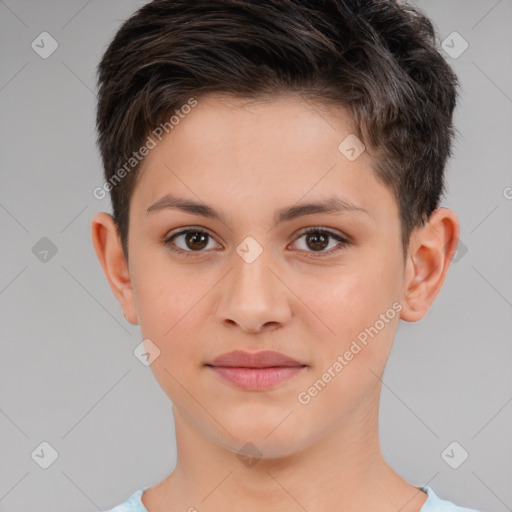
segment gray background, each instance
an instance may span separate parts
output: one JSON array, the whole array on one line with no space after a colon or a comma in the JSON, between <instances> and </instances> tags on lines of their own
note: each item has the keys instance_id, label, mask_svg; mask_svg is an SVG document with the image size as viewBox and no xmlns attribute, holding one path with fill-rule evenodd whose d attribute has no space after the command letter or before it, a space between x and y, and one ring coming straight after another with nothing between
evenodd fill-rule
<instances>
[{"instance_id":1,"label":"gray background","mask_svg":"<svg viewBox=\"0 0 512 512\"><path fill-rule=\"evenodd\" d=\"M176 457L171 405L150 371L131 353L141 341L138 328L127 323L104 277L90 239L90 219L97 210L111 211L108 199L96 200L91 191L103 183L100 160L95 145L95 67L118 26L144 1L40 1L0 0L0 150L1 160L0 223L1 230L0 301L2 352L0 363L0 511L92 511L117 505L138 488L156 484L172 470ZM461 244L443 289L426 318L418 323L401 324L384 379L381 410L381 437L384 454L395 469L414 485L431 485L442 498L485 511L512 511L512 342L512 187L511 158L512 128L512 0L427 0L416 3L432 17L441 41L456 30L470 45L458 58L446 56L461 80L462 90L455 120L458 131L454 157L447 168L448 192L442 205L455 209L461 222ZM43 30L49 32L60 46L51 56L43 60L30 46ZM468 460L453 470L440 455L455 440L470 454ZM42 469L32 454L46 440L59 454L49 469ZM40 245L46 236L58 250L41 261ZM461 448L454 449L452 461L461 457Z\"/></svg>"}]
</instances>

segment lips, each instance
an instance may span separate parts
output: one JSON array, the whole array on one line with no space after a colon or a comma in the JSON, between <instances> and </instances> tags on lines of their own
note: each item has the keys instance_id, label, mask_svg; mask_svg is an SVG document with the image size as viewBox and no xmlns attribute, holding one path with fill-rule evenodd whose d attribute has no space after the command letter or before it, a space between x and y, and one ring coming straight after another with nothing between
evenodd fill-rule
<instances>
[{"instance_id":1,"label":"lips","mask_svg":"<svg viewBox=\"0 0 512 512\"><path fill-rule=\"evenodd\" d=\"M278 352L272 351L263 351L252 353L239 350L236 350L231 352L220 355L211 362L206 365L209 366L234 367L255 368L286 367L300 367L305 365L293 359Z\"/></svg>"},{"instance_id":2,"label":"lips","mask_svg":"<svg viewBox=\"0 0 512 512\"><path fill-rule=\"evenodd\" d=\"M212 362L205 365L209 368L223 380L233 386L249 391L260 391L273 388L302 372L308 366L275 351L262 351L254 353L237 350L217 357Z\"/></svg>"}]
</instances>

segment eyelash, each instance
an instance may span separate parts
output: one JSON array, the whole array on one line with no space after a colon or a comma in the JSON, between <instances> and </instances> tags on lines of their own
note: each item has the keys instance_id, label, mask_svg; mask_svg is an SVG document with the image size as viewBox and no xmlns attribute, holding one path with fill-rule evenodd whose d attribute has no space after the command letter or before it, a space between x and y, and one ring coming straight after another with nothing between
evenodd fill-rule
<instances>
[{"instance_id":1,"label":"eyelash","mask_svg":"<svg viewBox=\"0 0 512 512\"><path fill-rule=\"evenodd\" d=\"M347 246L352 244L351 241L327 229L315 227L301 232L297 237L296 241L305 235L314 234L322 234L327 235L339 242L339 246L335 249L332 249L328 251L306 251L304 252L314 254L314 257L325 257L334 255L343 250ZM201 228L189 228L179 231L164 239L163 243L173 252L181 255L185 257L193 257L206 251L203 250L199 251L185 250L173 247L172 242L178 236L189 233L199 233L204 234L213 239L214 239L209 232Z\"/></svg>"}]
</instances>

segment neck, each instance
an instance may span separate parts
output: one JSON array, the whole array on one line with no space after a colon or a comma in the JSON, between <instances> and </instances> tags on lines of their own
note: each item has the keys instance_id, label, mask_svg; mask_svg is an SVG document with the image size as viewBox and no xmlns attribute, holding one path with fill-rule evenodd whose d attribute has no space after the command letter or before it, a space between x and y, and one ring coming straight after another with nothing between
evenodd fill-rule
<instances>
[{"instance_id":1,"label":"neck","mask_svg":"<svg viewBox=\"0 0 512 512\"><path fill-rule=\"evenodd\" d=\"M305 510L312 512L331 510L342 510L346 512L366 510L418 512L426 499L426 494L406 482L385 462L380 449L378 435L378 407L367 407L354 420L300 451L276 458L261 458L254 464L244 464L233 451L207 437L174 408L178 454L176 468L164 481L143 495L143 503L150 512L177 510L195 510L233 512L239 510L242 503L244 512L281 512L285 510Z\"/></svg>"}]
</instances>

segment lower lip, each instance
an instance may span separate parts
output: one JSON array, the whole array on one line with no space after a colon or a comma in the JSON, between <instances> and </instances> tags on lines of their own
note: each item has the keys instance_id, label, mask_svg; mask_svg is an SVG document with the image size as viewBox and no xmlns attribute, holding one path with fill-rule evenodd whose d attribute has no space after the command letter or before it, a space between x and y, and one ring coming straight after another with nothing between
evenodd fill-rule
<instances>
[{"instance_id":1,"label":"lower lip","mask_svg":"<svg viewBox=\"0 0 512 512\"><path fill-rule=\"evenodd\" d=\"M240 388L248 390L259 390L270 389L298 374L306 366L292 367L248 368L242 367L218 367L210 366L211 369L228 382Z\"/></svg>"}]
</instances>

